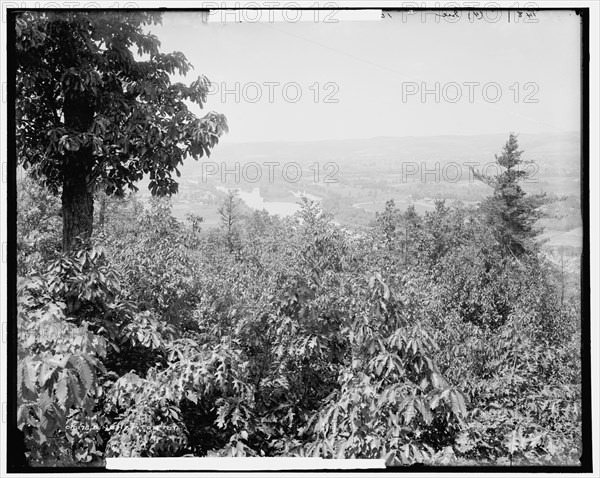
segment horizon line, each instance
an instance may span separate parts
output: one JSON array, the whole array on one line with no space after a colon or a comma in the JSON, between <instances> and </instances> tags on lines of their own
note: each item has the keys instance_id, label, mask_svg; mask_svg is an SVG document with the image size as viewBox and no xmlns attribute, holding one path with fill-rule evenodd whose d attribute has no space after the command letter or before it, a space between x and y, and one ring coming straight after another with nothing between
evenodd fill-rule
<instances>
[{"instance_id":1,"label":"horizon line","mask_svg":"<svg viewBox=\"0 0 600 478\"><path fill-rule=\"evenodd\" d=\"M481 133L453 134L408 135L394 136L386 135L366 137L338 138L313 139L303 140L290 140L284 139L280 140L232 141L226 144L234 144L238 145L247 144L276 143L309 143L332 142L340 142L358 140L391 139L431 138L436 137L475 137L508 135L512 132ZM554 135L571 135L576 134L581 135L581 131L574 131L550 132L516 132L518 137L527 136ZM218 146L224 144L223 140L227 137L221 137Z\"/></svg>"}]
</instances>

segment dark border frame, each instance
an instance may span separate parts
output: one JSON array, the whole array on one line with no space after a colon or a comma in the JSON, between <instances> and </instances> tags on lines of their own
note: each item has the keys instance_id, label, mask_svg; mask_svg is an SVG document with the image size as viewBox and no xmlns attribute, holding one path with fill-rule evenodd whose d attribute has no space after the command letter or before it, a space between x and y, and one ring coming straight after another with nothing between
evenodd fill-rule
<instances>
[{"instance_id":1,"label":"dark border frame","mask_svg":"<svg viewBox=\"0 0 600 478\"><path fill-rule=\"evenodd\" d=\"M486 10L519 11L572 11L581 17L581 147L581 208L583 232L583 243L581 259L581 320L582 422L582 449L581 466L442 466L436 467L419 465L381 469L366 469L344 470L335 469L293 470L246 470L253 473L329 473L333 472L362 473L416 472L433 473L456 473L460 472L499 473L549 472L556 473L592 473L591 347L590 324L591 319L589 191L590 130L589 65L590 61L589 44L589 7L493 8L396 8L384 8L373 5L368 7L337 7L331 9L342 10L381 10L385 12L422 11L482 11ZM71 9L67 8L49 9L20 9L8 8L6 33L7 45L7 130L8 151L7 190L7 323L8 338L7 357L7 473L147 473L169 473L169 471L131 470L108 470L103 467L29 467L25 461L22 434L17 427L16 371L17 367L17 340L16 235L16 165L15 72L15 14L24 11L94 11L98 9ZM141 10L167 12L172 11L210 11L202 8L163 8L130 9L107 8L102 11L130 11ZM231 473L235 470L172 470L178 473ZM284 8L241 8L227 7L214 10L284 10ZM310 7L299 7L292 10L317 10Z\"/></svg>"}]
</instances>

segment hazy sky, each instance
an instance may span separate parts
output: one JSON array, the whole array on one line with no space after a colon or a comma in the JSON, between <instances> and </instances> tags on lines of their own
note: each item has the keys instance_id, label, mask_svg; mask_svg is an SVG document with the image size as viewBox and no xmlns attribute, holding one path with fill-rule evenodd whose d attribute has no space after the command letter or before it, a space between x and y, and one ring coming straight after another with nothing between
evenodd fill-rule
<instances>
[{"instance_id":1,"label":"hazy sky","mask_svg":"<svg viewBox=\"0 0 600 478\"><path fill-rule=\"evenodd\" d=\"M580 124L580 18L570 12L537 12L537 23L508 21L508 12L502 11L497 22L482 19L471 21L463 11L460 19L437 18L432 15L392 13L392 17L374 21L343 21L325 24L321 21L237 23L217 21L203 22L200 12L166 12L161 27L150 28L162 42L163 51L182 51L195 67L184 81L190 82L199 74L205 74L216 86L205 108L226 114L230 128L226 142L367 138L377 136L417 136L447 134L528 133L579 131ZM425 88L432 91L423 98L422 93ZM222 89L232 91L223 98Z\"/></svg>"}]
</instances>

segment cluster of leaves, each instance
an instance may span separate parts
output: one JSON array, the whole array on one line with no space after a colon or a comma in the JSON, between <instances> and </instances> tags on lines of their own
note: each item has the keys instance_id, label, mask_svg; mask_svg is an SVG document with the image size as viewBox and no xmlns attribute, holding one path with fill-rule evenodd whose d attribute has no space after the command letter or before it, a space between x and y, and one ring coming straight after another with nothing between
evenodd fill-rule
<instances>
[{"instance_id":1,"label":"cluster of leaves","mask_svg":"<svg viewBox=\"0 0 600 478\"><path fill-rule=\"evenodd\" d=\"M17 385L17 394L19 399L18 422L28 441L32 461L49 465L85 463L103 455L102 440L99 433L106 422L104 417L96 413L101 390L98 379L106 370L103 364L109 343L101 323L117 311L120 305L112 300L117 286L114 276L106 267L97 253L81 251L76 257L62 257L52 262L42 274L30 276L19 281L18 301L19 359Z\"/></svg>"},{"instance_id":2,"label":"cluster of leaves","mask_svg":"<svg viewBox=\"0 0 600 478\"><path fill-rule=\"evenodd\" d=\"M50 194L48 190L27 176L18 181L17 196L17 218L18 222L17 235L17 262L20 276L25 276L36 270L39 264L46 264L60 255L61 249L61 215L60 202L57 198Z\"/></svg>"},{"instance_id":3,"label":"cluster of leaves","mask_svg":"<svg viewBox=\"0 0 600 478\"><path fill-rule=\"evenodd\" d=\"M184 229L170 214L170 205L167 201L157 198L152 198L149 210L143 212L130 224L130 230L118 235L109 235L103 239L113 252L114 262L119 265L123 280L123 284L128 293L128 299L135 303L140 310L155 311L169 322L183 322L196 301L194 284L198 273L196 265L188 251L188 239L192 232ZM137 222L138 227L131 226Z\"/></svg>"}]
</instances>

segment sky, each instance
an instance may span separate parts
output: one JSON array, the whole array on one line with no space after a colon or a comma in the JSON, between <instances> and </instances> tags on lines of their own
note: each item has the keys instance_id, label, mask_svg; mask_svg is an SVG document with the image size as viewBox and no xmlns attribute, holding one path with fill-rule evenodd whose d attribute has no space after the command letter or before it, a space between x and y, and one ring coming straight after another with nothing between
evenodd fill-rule
<instances>
[{"instance_id":1,"label":"sky","mask_svg":"<svg viewBox=\"0 0 600 478\"><path fill-rule=\"evenodd\" d=\"M580 18L569 11L543 11L528 20L508 17L508 11L499 11L496 20L489 11L483 19L469 19L465 10L460 18L437 17L432 14L393 12L385 18L372 21L352 21L331 17L336 23L323 21L273 22L252 22L254 13L239 14L240 23L230 14L225 23L216 13L204 22L201 12L165 12L162 25L149 28L161 41L163 51L182 51L195 67L183 81L191 82L201 73L214 82L205 110L226 114L230 129L226 142L299 141L396 136L461 135L504 133L543 133L576 132L580 130Z\"/></svg>"}]
</instances>

